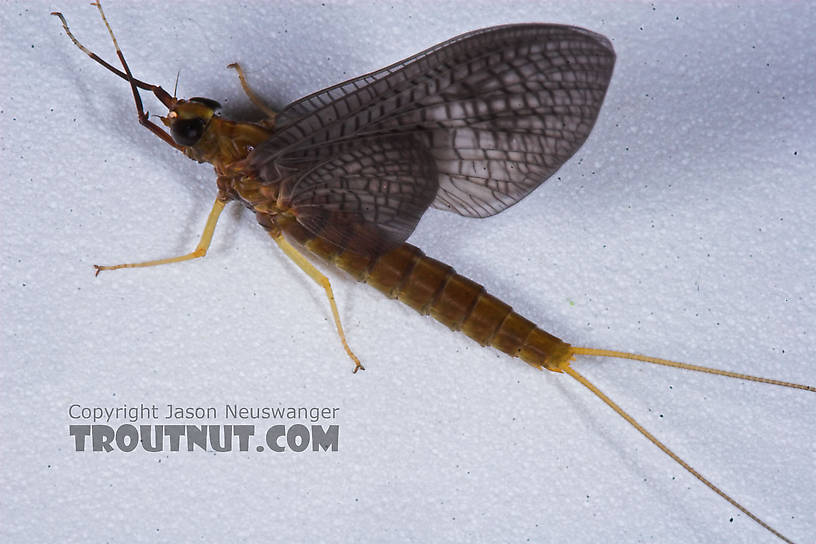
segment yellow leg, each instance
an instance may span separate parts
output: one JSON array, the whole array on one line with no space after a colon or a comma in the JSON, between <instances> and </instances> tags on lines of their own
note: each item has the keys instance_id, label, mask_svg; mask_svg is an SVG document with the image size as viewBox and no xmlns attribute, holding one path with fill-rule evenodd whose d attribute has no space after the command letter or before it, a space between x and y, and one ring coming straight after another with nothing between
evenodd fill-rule
<instances>
[{"instance_id":1,"label":"yellow leg","mask_svg":"<svg viewBox=\"0 0 816 544\"><path fill-rule=\"evenodd\" d=\"M226 202L216 199L208 218L208 219L197 246L191 253L176 257L129 264L122 264L110 266L104 266L94 265L97 275L104 270L114 270L124 268L148 267L184 261L202 257L206 254L212 239L213 233L219 217L225 206Z\"/></svg>"},{"instance_id":2,"label":"yellow leg","mask_svg":"<svg viewBox=\"0 0 816 544\"><path fill-rule=\"evenodd\" d=\"M355 363L354 373L365 369L357 357L351 350L346 340L333 293L329 279L318 270L293 246L287 241L281 233L276 234L270 233L277 244L289 258L293 261L311 278L319 285L323 287L329 300L337 330L345 350L349 356Z\"/></svg>"},{"instance_id":3,"label":"yellow leg","mask_svg":"<svg viewBox=\"0 0 816 544\"><path fill-rule=\"evenodd\" d=\"M276 112L267 106L254 92L249 85L242 68L238 63L233 63L228 65L228 68L232 68L237 72L242 88L249 98L251 102L268 116L268 122L274 123Z\"/></svg>"}]
</instances>

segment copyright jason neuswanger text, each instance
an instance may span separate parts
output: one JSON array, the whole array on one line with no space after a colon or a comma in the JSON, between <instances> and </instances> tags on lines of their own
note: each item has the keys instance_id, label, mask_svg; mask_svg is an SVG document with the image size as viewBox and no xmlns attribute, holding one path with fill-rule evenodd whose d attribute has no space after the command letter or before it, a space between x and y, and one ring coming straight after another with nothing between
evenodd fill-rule
<instances>
[{"instance_id":1,"label":"copyright jason neuswanger text","mask_svg":"<svg viewBox=\"0 0 816 544\"><path fill-rule=\"evenodd\" d=\"M111 452L116 451L130 452L136 450L151 452L206 451L220 452L241 451L303 452L308 451L338 451L339 424L317 424L337 420L339 407L244 406L237 404L225 404L217 406L182 406L171 404L142 404L103 407L72 404L68 407L68 415L72 422L69 426L69 434L73 439L75 451ZM218 421L230 421L277 420L285 423L269 425L256 436L255 424L225 424Z\"/></svg>"}]
</instances>

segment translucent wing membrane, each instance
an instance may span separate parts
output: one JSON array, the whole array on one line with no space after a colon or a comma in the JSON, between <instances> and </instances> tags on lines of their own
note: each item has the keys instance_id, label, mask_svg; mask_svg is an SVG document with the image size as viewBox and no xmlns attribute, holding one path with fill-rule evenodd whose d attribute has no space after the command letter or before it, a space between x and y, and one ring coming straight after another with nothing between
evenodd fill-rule
<instances>
[{"instance_id":1,"label":"translucent wing membrane","mask_svg":"<svg viewBox=\"0 0 816 544\"><path fill-rule=\"evenodd\" d=\"M348 187L348 178L327 176L331 167L317 168L340 159L341 170L356 170L352 162L362 160L366 149L376 153L384 150L354 141L399 137L391 141L390 153L432 161L432 166L402 170L395 176L381 178L379 182L354 185L355 199L336 198L320 221L323 233L334 232L330 241L354 239L348 232L355 219L367 224L362 228L371 236L382 235L381 248L403 241L413 229L417 207L424 199L411 200L410 205L393 204L394 195L402 195L411 175L421 188L414 192L423 195L432 185L436 194L426 204L472 217L487 217L515 204L556 171L584 142L596 119L612 74L615 57L611 44L602 36L579 28L556 25L530 24L488 28L459 36L391 66L315 93L288 106L278 115L278 131L249 157L250 163L265 183L309 186L312 196ZM300 221L312 231L303 215L306 205L321 207L324 201L312 202L305 196L291 206ZM364 200L367 206L360 207L360 194L371 191ZM388 201L389 205L384 213L374 210Z\"/></svg>"},{"instance_id":2,"label":"translucent wing membrane","mask_svg":"<svg viewBox=\"0 0 816 544\"><path fill-rule=\"evenodd\" d=\"M426 149L409 136L396 134L379 138L357 138L341 143L330 144L326 159L315 163L310 169L301 173L291 182L284 184L281 196L283 203L295 210L299 222L313 233L341 247L360 253L380 253L402 242L409 236L437 193L438 184L434 161Z\"/></svg>"}]
</instances>

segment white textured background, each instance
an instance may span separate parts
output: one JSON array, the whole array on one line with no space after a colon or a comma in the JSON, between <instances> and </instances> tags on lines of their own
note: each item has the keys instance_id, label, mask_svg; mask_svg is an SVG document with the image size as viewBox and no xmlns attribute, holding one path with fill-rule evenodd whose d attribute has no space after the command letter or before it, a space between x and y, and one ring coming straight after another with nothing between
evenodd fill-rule
<instances>
[{"instance_id":1,"label":"white textured background","mask_svg":"<svg viewBox=\"0 0 816 544\"><path fill-rule=\"evenodd\" d=\"M193 248L215 193L212 170L185 159L138 125L128 87L73 48L49 10L62 9L79 39L103 56L115 61L104 27L87 2L6 2L0 12L0 184L1 383L0 541L9 542L73 541L92 542L309 540L368 541L775 542L774 538L689 476L577 384L486 349L362 285L332 275L350 342L369 369L356 377L336 338L324 296L281 255L248 213L236 205L223 214L209 257L198 262L93 277L91 266L175 255ZM516 207L490 220L469 220L431 210L411 240L430 255L446 260L548 330L575 344L631 350L804 383L816 384L816 186L816 10L811 2L654 3L562 2L437 2L367 4L107 3L108 15L136 77L171 88L180 69L179 95L217 98L229 114L252 112L227 62L243 62L254 85L277 106L348 77L380 67L467 30L500 23L542 21L581 25L609 36L619 54L615 74L597 125L587 143L555 177ZM809 541L816 532L816 423L813 394L616 361L583 360L577 367L706 475L794 541ZM339 453L76 453L68 434L67 405L113 406L143 403L339 406Z\"/></svg>"}]
</instances>

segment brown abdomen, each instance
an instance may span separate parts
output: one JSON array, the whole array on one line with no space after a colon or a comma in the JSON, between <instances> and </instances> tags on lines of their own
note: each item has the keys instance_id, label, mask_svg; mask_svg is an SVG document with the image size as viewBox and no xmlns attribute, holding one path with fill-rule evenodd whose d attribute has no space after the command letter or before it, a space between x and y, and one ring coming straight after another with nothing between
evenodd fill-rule
<instances>
[{"instance_id":1,"label":"brown abdomen","mask_svg":"<svg viewBox=\"0 0 816 544\"><path fill-rule=\"evenodd\" d=\"M482 286L465 277L455 273L452 267L426 256L419 248L406 243L378 257L368 257L342 251L332 244L311 234L293 220L282 225L284 232L311 252L352 275L355 279L368 283L390 297L398 299L424 315L429 315L455 331L461 331L484 346L492 346L514 357L519 357L532 366L556 371L571 359L570 345L540 329L533 323L513 311L511 307L486 292Z\"/></svg>"}]
</instances>

